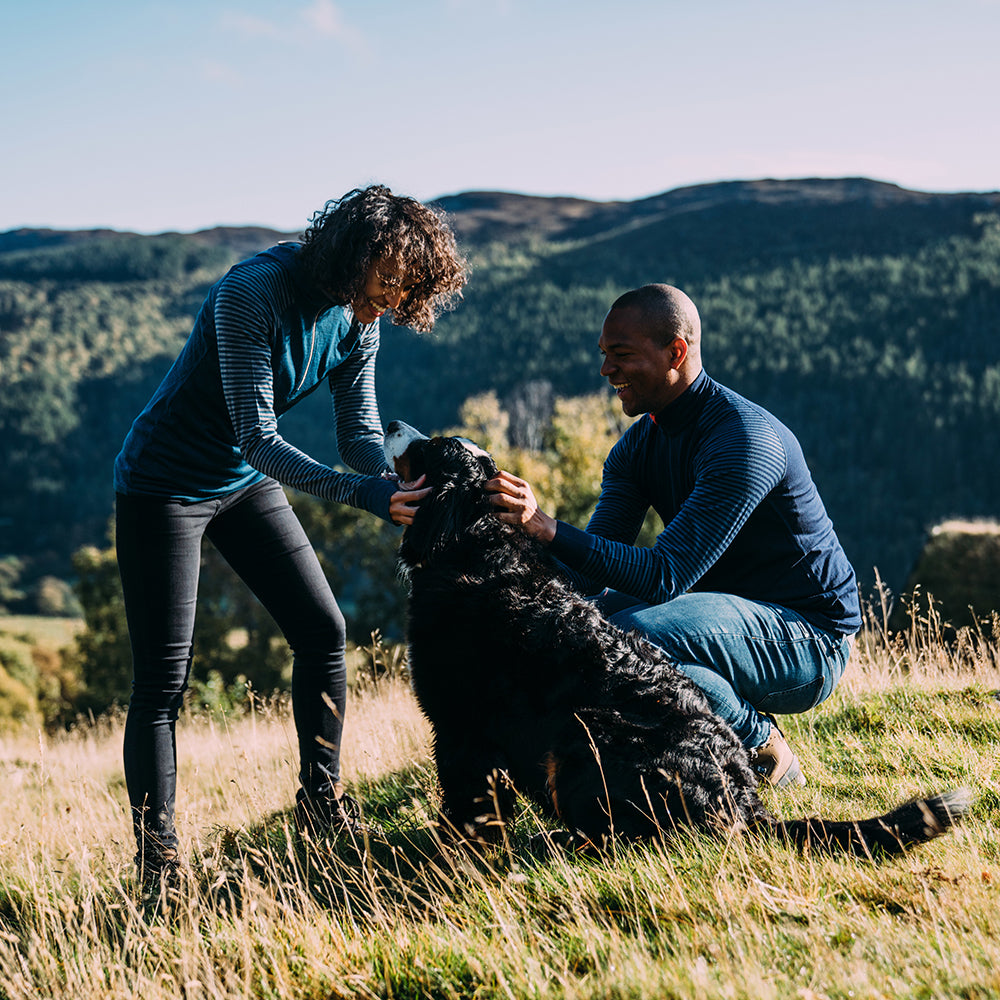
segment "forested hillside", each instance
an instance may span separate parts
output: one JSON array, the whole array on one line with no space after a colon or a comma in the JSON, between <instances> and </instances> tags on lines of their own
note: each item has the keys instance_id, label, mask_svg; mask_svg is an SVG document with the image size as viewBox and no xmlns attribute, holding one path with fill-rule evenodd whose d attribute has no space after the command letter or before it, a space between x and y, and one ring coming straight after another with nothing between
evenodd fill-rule
<instances>
[{"instance_id":1,"label":"forested hillside","mask_svg":"<svg viewBox=\"0 0 1000 1000\"><path fill-rule=\"evenodd\" d=\"M605 309L620 291L648 281L669 281L691 293L703 313L705 365L712 375L771 409L797 432L848 552L866 585L877 567L890 585L901 586L929 526L947 517L996 516L1000 510L1000 195L932 195L860 179L743 182L684 189L636 202L607 204L478 192L443 199L474 266L465 299L428 337L385 328L379 374L382 411L430 430L453 424L462 401L489 388L510 402L530 383L547 380L557 396L576 396L601 388L596 341ZM82 544L103 542L111 509L111 463L129 424L173 359L208 286L231 262L286 235L257 229L227 229L189 235L19 231L0 235L0 462L4 471L0 532L0 606L42 575L68 576L71 554ZM329 402L318 393L282 420L284 435L322 460L335 460L328 419Z\"/></svg>"}]
</instances>

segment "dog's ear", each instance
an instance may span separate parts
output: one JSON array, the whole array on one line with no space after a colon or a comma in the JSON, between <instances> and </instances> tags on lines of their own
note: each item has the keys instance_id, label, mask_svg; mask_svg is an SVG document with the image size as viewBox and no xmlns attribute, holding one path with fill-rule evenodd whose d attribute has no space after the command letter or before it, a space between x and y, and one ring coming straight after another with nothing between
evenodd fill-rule
<instances>
[{"instance_id":1,"label":"dog's ear","mask_svg":"<svg viewBox=\"0 0 1000 1000\"><path fill-rule=\"evenodd\" d=\"M484 452L476 458L485 475L487 480L492 479L499 473L499 469L490 454Z\"/></svg>"},{"instance_id":2,"label":"dog's ear","mask_svg":"<svg viewBox=\"0 0 1000 1000\"><path fill-rule=\"evenodd\" d=\"M426 465L425 452L427 439L416 439L410 443L403 455L402 460L397 466L397 471L403 478L405 482L414 482L426 473Z\"/></svg>"},{"instance_id":3,"label":"dog's ear","mask_svg":"<svg viewBox=\"0 0 1000 1000\"><path fill-rule=\"evenodd\" d=\"M490 454L474 442L467 438L463 437L459 437L455 439L460 442L476 459L487 479L491 479L497 475L499 470Z\"/></svg>"},{"instance_id":4,"label":"dog's ear","mask_svg":"<svg viewBox=\"0 0 1000 1000\"><path fill-rule=\"evenodd\" d=\"M470 490L456 488L453 483L435 487L433 493L422 501L412 523L405 530L399 551L399 558L404 565L411 567L429 562L461 541L468 528L483 515L483 501Z\"/></svg>"}]
</instances>

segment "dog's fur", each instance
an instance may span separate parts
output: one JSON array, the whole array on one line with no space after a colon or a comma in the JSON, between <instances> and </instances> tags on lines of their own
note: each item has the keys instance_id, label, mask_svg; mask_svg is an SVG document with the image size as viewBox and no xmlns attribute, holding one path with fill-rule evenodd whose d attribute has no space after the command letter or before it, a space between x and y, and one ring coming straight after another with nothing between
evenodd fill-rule
<instances>
[{"instance_id":1,"label":"dog's fur","mask_svg":"<svg viewBox=\"0 0 1000 1000\"><path fill-rule=\"evenodd\" d=\"M483 484L498 471L490 455L461 438L426 438L404 424L393 422L387 432L385 453L405 481L423 474L434 492L422 502L400 545L399 562L410 584L408 635L411 677L418 701L434 729L434 756L441 788L443 818L463 836L488 840L500 821L512 822L516 792L553 811L581 842L601 846L610 837L647 838L685 824L721 832L750 828L786 837L797 845L840 849L862 856L894 854L941 834L966 811L972 798L964 789L908 803L882 816L860 821L802 820L780 823L762 805L744 747L729 727L713 713L700 689L673 667L661 651L634 633L624 634L571 589L544 548L495 516Z\"/></svg>"}]
</instances>

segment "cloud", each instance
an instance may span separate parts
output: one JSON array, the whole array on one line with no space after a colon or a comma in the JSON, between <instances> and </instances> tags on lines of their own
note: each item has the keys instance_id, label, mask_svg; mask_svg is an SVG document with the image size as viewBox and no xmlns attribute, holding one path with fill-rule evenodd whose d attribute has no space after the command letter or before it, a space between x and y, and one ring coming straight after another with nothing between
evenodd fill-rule
<instances>
[{"instance_id":1,"label":"cloud","mask_svg":"<svg viewBox=\"0 0 1000 1000\"><path fill-rule=\"evenodd\" d=\"M227 11L222 14L222 27L233 30L238 33L252 37L262 37L279 38L284 32L279 26L263 18L241 12Z\"/></svg>"},{"instance_id":2,"label":"cloud","mask_svg":"<svg viewBox=\"0 0 1000 1000\"><path fill-rule=\"evenodd\" d=\"M347 22L338 6L331 0L315 0L301 14L302 19L316 32L325 37L338 40L353 50L363 52L367 49L362 33Z\"/></svg>"},{"instance_id":3,"label":"cloud","mask_svg":"<svg viewBox=\"0 0 1000 1000\"><path fill-rule=\"evenodd\" d=\"M226 11L222 17L222 27L250 38L263 38L300 46L314 44L319 40L334 40L359 53L367 52L367 46L362 33L345 19L339 6L331 0L313 0L308 4L300 7L295 15L287 21L277 22L264 18L235 11Z\"/></svg>"},{"instance_id":4,"label":"cloud","mask_svg":"<svg viewBox=\"0 0 1000 1000\"><path fill-rule=\"evenodd\" d=\"M446 6L453 11L460 11L467 10L472 11L481 10L487 5L481 0L446 0ZM493 0L491 7L494 12L502 16L507 16L513 13L513 5L512 0Z\"/></svg>"},{"instance_id":5,"label":"cloud","mask_svg":"<svg viewBox=\"0 0 1000 1000\"><path fill-rule=\"evenodd\" d=\"M305 9L301 14L302 18L320 34L333 38L341 37L345 30L345 24L340 9L330 0L314 0L311 6Z\"/></svg>"}]
</instances>

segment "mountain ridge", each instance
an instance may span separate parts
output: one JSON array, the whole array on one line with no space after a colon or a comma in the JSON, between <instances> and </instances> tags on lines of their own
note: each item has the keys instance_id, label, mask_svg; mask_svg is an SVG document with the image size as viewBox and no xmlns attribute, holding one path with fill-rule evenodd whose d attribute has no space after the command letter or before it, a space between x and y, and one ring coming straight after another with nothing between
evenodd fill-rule
<instances>
[{"instance_id":1,"label":"mountain ridge","mask_svg":"<svg viewBox=\"0 0 1000 1000\"><path fill-rule=\"evenodd\" d=\"M444 195L428 202L446 212L458 236L477 244L499 240L539 238L565 240L589 237L598 229L615 227L653 215L668 216L740 204L817 206L853 203L879 207L907 204L914 205L973 203L987 210L1000 208L1000 191L934 192L906 188L894 183L862 177L806 178L733 180L682 186L634 200L594 200L569 196L536 195L498 190L472 190ZM169 230L149 234L103 227L78 229L20 227L0 233L0 253L37 249L90 239L187 237L205 245L226 247L249 253L280 239L294 239L302 233L249 224L212 226L188 232Z\"/></svg>"},{"instance_id":2,"label":"mountain ridge","mask_svg":"<svg viewBox=\"0 0 1000 1000\"><path fill-rule=\"evenodd\" d=\"M454 426L468 397L492 392L505 407L532 382L545 382L554 396L571 397L604 390L596 344L603 316L620 292L654 280L675 284L691 294L703 314L706 365L715 378L770 410L798 435L849 555L862 576L877 566L884 580L902 581L929 525L951 517L997 517L1000 468L982 458L1000 452L1000 192L921 193L866 178L731 181L678 188L631 203L474 191L441 198L473 267L463 301L425 337L384 322L377 374L382 414L432 431ZM222 226L191 233L134 234L108 230L13 230L0 236L0 461L9 487L0 497L0 567L8 555L25 561L24 578L65 574L69 552L102 539L110 511L109 468L126 431L181 347L208 288L232 263L292 234L257 226ZM282 435L322 462L337 462L327 394L317 392L282 418Z\"/></svg>"}]
</instances>

